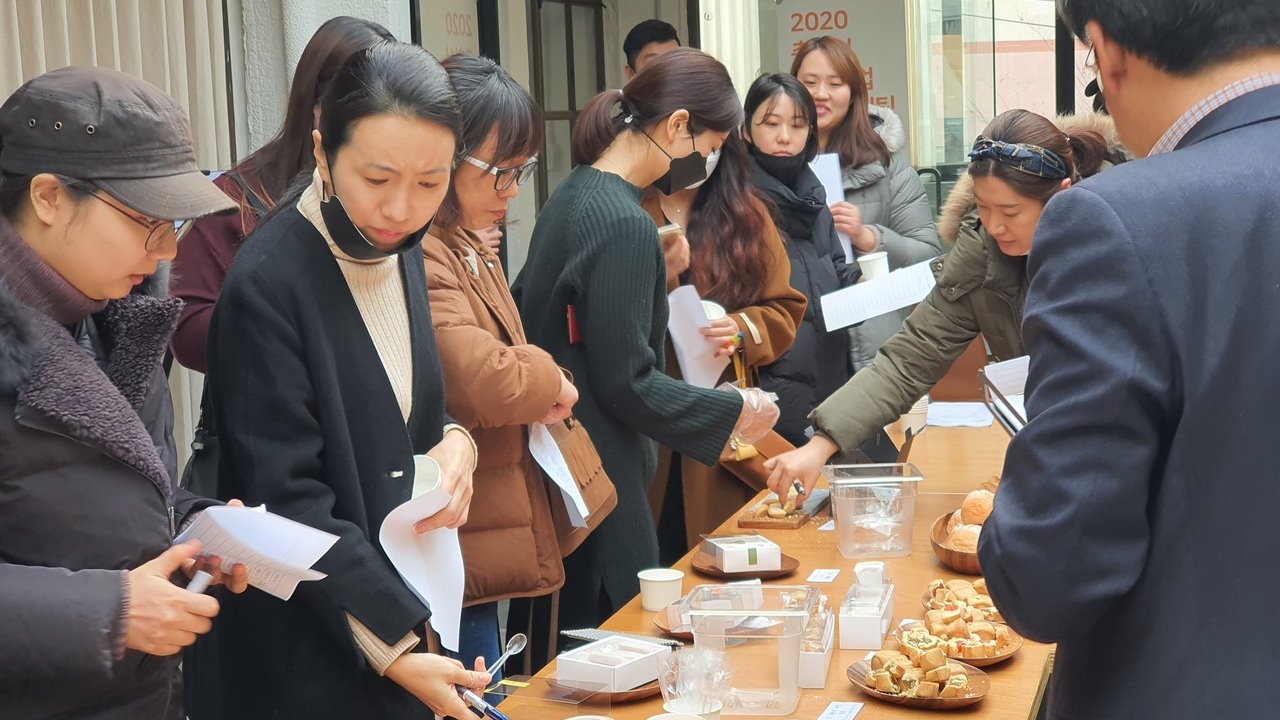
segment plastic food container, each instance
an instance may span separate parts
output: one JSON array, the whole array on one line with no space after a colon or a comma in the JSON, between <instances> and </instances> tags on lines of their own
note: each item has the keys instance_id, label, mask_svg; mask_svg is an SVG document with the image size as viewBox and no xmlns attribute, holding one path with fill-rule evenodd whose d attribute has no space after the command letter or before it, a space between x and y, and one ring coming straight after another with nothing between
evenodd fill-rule
<instances>
[{"instance_id":1,"label":"plastic food container","mask_svg":"<svg viewBox=\"0 0 1280 720\"><path fill-rule=\"evenodd\" d=\"M724 652L732 677L722 712L723 716L785 716L794 712L800 700L799 669L803 634L821 594L812 586L776 585L756 586L702 585L694 588L683 604L682 610L690 619L695 645Z\"/></svg>"},{"instance_id":2,"label":"plastic food container","mask_svg":"<svg viewBox=\"0 0 1280 720\"><path fill-rule=\"evenodd\" d=\"M846 558L896 557L910 555L911 548L917 486L925 478L913 464L836 465L828 466L823 470L830 481L839 552Z\"/></svg>"}]
</instances>

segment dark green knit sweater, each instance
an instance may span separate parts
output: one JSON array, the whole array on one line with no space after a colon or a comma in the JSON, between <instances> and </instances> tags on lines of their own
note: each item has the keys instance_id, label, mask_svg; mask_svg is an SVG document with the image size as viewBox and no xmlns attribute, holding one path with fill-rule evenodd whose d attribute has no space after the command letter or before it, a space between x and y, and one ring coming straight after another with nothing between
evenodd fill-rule
<instances>
[{"instance_id":1,"label":"dark green knit sweater","mask_svg":"<svg viewBox=\"0 0 1280 720\"><path fill-rule=\"evenodd\" d=\"M663 365L668 310L664 261L656 227L639 203L641 191L618 176L580 165L559 185L539 214L525 265L516 284L515 292L529 341L551 353L559 364L572 372L581 397L574 411L591 434L619 496L619 507L594 535L593 542L604 544L603 555L590 565L596 587L603 585L615 610L638 592L637 570L657 565L656 536L646 494L656 469L658 442L710 465L716 461L736 422L743 402L736 393L696 388L665 375ZM574 305L583 341L570 345L566 311Z\"/></svg>"}]
</instances>

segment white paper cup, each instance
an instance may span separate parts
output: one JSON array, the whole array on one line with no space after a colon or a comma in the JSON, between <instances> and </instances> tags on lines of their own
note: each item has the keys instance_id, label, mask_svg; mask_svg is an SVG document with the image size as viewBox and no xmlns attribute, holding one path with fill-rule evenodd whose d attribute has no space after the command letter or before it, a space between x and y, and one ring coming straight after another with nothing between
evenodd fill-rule
<instances>
[{"instance_id":1,"label":"white paper cup","mask_svg":"<svg viewBox=\"0 0 1280 720\"><path fill-rule=\"evenodd\" d=\"M706 300L701 300L704 312L708 319L713 321L727 317L727 312L724 307L714 301Z\"/></svg>"},{"instance_id":2,"label":"white paper cup","mask_svg":"<svg viewBox=\"0 0 1280 720\"><path fill-rule=\"evenodd\" d=\"M721 700L711 700L703 701L692 698L676 698L664 703L664 710L671 714L666 717L681 717L690 716L706 720L719 720L723 706Z\"/></svg>"},{"instance_id":3,"label":"white paper cup","mask_svg":"<svg viewBox=\"0 0 1280 720\"><path fill-rule=\"evenodd\" d=\"M864 278L869 281L889 275L890 269L887 253L883 251L879 251L860 256L857 260L862 272Z\"/></svg>"},{"instance_id":4,"label":"white paper cup","mask_svg":"<svg viewBox=\"0 0 1280 720\"><path fill-rule=\"evenodd\" d=\"M665 608L678 601L682 597L684 572L678 570L662 568L639 571L638 576L640 582L642 607L646 611L656 612Z\"/></svg>"},{"instance_id":5,"label":"white paper cup","mask_svg":"<svg viewBox=\"0 0 1280 720\"><path fill-rule=\"evenodd\" d=\"M440 484L441 468L435 459L425 455L414 455L414 480L411 498L416 498L437 488Z\"/></svg>"}]
</instances>

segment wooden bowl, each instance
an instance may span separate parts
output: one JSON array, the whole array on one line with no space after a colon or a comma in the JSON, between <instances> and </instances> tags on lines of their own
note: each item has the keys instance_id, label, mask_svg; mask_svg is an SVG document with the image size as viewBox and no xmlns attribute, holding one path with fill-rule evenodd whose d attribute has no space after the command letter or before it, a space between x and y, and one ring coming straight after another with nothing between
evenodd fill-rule
<instances>
[{"instance_id":1,"label":"wooden bowl","mask_svg":"<svg viewBox=\"0 0 1280 720\"><path fill-rule=\"evenodd\" d=\"M990 689L990 679L984 672L966 663L954 660L949 661L964 666L971 688L967 696L959 698L913 698L881 692L867 686L865 680L871 671L869 662L863 659L847 668L847 677L851 683L864 693L884 702L911 707L934 710L946 710L964 707L978 703L986 696Z\"/></svg>"},{"instance_id":2,"label":"wooden bowl","mask_svg":"<svg viewBox=\"0 0 1280 720\"><path fill-rule=\"evenodd\" d=\"M944 544L946 539L946 526L954 511L946 513L937 519L933 525L930 534L930 543L935 554L943 565L957 572L974 575L982 575L979 558L977 552L963 552L952 549Z\"/></svg>"},{"instance_id":3,"label":"wooden bowl","mask_svg":"<svg viewBox=\"0 0 1280 720\"><path fill-rule=\"evenodd\" d=\"M1000 663L1012 657L1023 645L1023 638L1012 629L1003 623L992 622L993 625L1003 625L1008 630L1010 637L1010 644L998 652L995 656L984 658L975 658L971 659L958 657L948 654L947 657L952 660L975 667L986 667ZM900 640L903 633L912 625L904 624L893 630L892 635Z\"/></svg>"}]
</instances>

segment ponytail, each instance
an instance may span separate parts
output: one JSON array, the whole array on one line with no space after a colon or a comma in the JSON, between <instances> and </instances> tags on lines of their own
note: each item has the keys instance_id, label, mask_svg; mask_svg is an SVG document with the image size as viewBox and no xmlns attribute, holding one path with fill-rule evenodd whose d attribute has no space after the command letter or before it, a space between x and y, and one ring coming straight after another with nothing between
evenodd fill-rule
<instances>
[{"instance_id":1,"label":"ponytail","mask_svg":"<svg viewBox=\"0 0 1280 720\"><path fill-rule=\"evenodd\" d=\"M598 94L579 113L574 126L571 147L571 160L574 165L594 163L613 142L621 131L623 125L615 110L624 100L623 90L619 89L609 89Z\"/></svg>"},{"instance_id":2,"label":"ponytail","mask_svg":"<svg viewBox=\"0 0 1280 720\"><path fill-rule=\"evenodd\" d=\"M1076 172L1079 178L1086 178L1098 173L1109 151L1107 142L1100 133L1092 131L1082 130L1066 136L1072 152Z\"/></svg>"}]
</instances>

